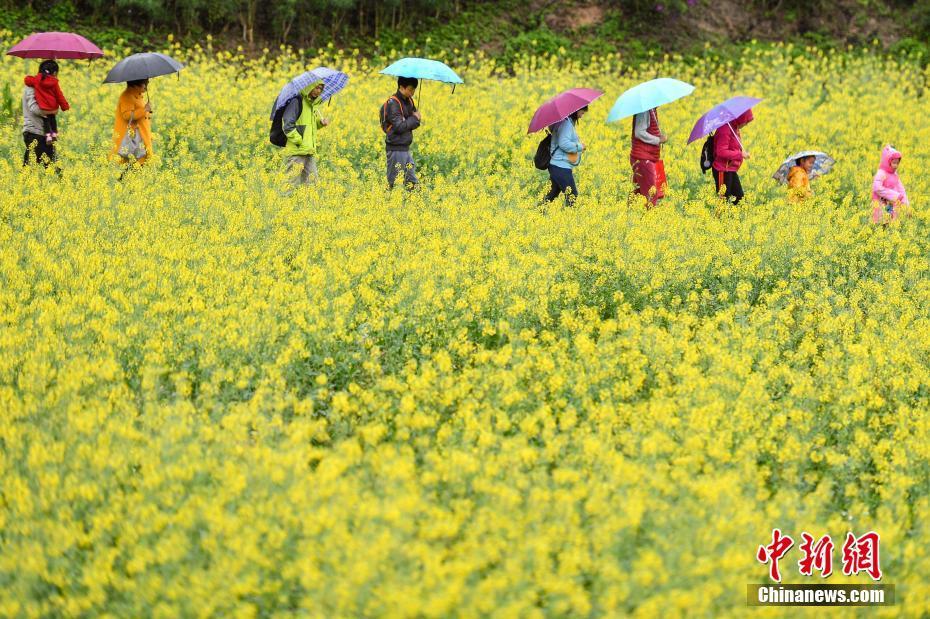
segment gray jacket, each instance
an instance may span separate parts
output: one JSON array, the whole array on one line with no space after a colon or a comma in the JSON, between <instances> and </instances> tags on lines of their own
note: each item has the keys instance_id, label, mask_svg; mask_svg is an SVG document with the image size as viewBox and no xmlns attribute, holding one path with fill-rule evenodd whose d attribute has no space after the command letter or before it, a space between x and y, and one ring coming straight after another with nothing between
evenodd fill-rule
<instances>
[{"instance_id":1,"label":"gray jacket","mask_svg":"<svg viewBox=\"0 0 930 619\"><path fill-rule=\"evenodd\" d=\"M23 133L29 133L37 135L44 135L45 133L43 121L44 117L36 101L34 89L28 86L24 88L22 99L23 119Z\"/></svg>"},{"instance_id":2,"label":"gray jacket","mask_svg":"<svg viewBox=\"0 0 930 619\"><path fill-rule=\"evenodd\" d=\"M413 114L416 110L414 103L398 91L394 96L401 102L403 110L392 97L386 103L385 117L390 128L385 135L386 151L408 151L413 140L412 131L420 126L420 121Z\"/></svg>"}]
</instances>

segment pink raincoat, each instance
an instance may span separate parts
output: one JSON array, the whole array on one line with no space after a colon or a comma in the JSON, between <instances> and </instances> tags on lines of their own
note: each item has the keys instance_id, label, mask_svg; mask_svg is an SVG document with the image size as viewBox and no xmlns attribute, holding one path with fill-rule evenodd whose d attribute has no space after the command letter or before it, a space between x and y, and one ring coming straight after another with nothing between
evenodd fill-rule
<instances>
[{"instance_id":1,"label":"pink raincoat","mask_svg":"<svg viewBox=\"0 0 930 619\"><path fill-rule=\"evenodd\" d=\"M739 130L754 119L751 109L747 110L733 121L719 128L715 133L714 148L715 159L712 165L713 170L727 172L738 172L743 162L743 147Z\"/></svg>"},{"instance_id":2,"label":"pink raincoat","mask_svg":"<svg viewBox=\"0 0 930 619\"><path fill-rule=\"evenodd\" d=\"M891 220L895 220L899 217L902 204L906 207L909 203L906 191L897 173L891 166L891 162L895 159L901 159L902 154L890 146L885 146L882 152L880 167L874 178L872 188L872 198L873 202L872 223L881 223L887 214Z\"/></svg>"}]
</instances>

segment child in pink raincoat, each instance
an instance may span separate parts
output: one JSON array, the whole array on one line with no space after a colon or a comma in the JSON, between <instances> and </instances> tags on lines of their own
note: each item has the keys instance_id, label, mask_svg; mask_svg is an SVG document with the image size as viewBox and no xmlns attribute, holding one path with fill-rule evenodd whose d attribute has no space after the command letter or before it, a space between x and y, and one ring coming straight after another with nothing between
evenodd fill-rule
<instances>
[{"instance_id":1,"label":"child in pink raincoat","mask_svg":"<svg viewBox=\"0 0 930 619\"><path fill-rule=\"evenodd\" d=\"M904 187L897 173L898 166L903 155L888 144L883 148L880 167L874 178L872 188L873 211L871 219L872 223L880 223L898 219L902 212L903 207L909 206L908 198Z\"/></svg>"}]
</instances>

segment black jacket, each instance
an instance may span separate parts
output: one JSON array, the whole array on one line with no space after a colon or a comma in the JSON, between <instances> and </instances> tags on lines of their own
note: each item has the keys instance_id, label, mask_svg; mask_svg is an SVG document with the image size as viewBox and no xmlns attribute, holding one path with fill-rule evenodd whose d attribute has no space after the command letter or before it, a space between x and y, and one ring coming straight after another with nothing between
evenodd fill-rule
<instances>
[{"instance_id":1,"label":"black jacket","mask_svg":"<svg viewBox=\"0 0 930 619\"><path fill-rule=\"evenodd\" d=\"M385 117L390 128L385 135L386 151L408 151L413 140L412 131L420 126L420 121L413 114L416 110L414 102L398 91L394 96L402 103L402 109L392 97L386 102Z\"/></svg>"}]
</instances>

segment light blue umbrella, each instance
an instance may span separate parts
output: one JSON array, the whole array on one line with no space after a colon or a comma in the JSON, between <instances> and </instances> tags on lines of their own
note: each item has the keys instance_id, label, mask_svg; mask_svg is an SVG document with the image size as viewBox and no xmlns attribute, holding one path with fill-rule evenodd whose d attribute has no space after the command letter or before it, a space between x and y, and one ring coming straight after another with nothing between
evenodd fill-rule
<instances>
[{"instance_id":1,"label":"light blue umbrella","mask_svg":"<svg viewBox=\"0 0 930 619\"><path fill-rule=\"evenodd\" d=\"M815 157L814 165L809 176L810 180L829 173L835 163L834 159L824 152L810 150L797 153L789 157L779 168L772 177L781 184L787 183L787 177L792 167L796 165L797 160L811 156Z\"/></svg>"},{"instance_id":2,"label":"light blue umbrella","mask_svg":"<svg viewBox=\"0 0 930 619\"><path fill-rule=\"evenodd\" d=\"M455 85L465 83L449 66L439 61L412 57L399 60L379 72L382 74L399 77L405 77L438 81Z\"/></svg>"},{"instance_id":3,"label":"light blue umbrella","mask_svg":"<svg viewBox=\"0 0 930 619\"><path fill-rule=\"evenodd\" d=\"M462 79L447 65L439 61L412 57L408 57L397 61L381 71L381 74L399 77L404 77L438 81L452 84L454 94L455 85L464 83ZM423 90L421 86L419 90L418 102Z\"/></svg>"},{"instance_id":4,"label":"light blue umbrella","mask_svg":"<svg viewBox=\"0 0 930 619\"><path fill-rule=\"evenodd\" d=\"M622 94L616 101L609 113L607 123L613 122L642 113L677 100L690 94L696 89L693 85L671 78L658 78L635 86Z\"/></svg>"},{"instance_id":5,"label":"light blue umbrella","mask_svg":"<svg viewBox=\"0 0 930 619\"><path fill-rule=\"evenodd\" d=\"M302 74L292 80L282 88L274 103L271 115L273 121L275 113L292 99L298 96L303 89L316 82L323 82L324 89L319 98L320 102L326 101L346 86L349 78L347 74L327 67L319 67Z\"/></svg>"}]
</instances>

